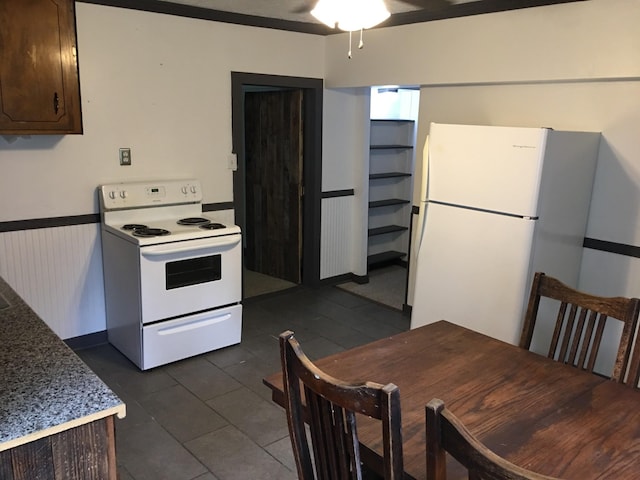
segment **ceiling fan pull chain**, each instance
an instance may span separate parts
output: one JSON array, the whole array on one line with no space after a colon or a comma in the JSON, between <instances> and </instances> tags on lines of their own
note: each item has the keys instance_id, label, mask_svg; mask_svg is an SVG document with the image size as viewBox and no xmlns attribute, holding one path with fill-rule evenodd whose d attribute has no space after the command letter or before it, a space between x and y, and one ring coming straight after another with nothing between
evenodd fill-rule
<instances>
[{"instance_id":1,"label":"ceiling fan pull chain","mask_svg":"<svg viewBox=\"0 0 640 480\"><path fill-rule=\"evenodd\" d=\"M360 31L360 39L358 47L358 49L362 49L364 45L363 40L363 28L361 28Z\"/></svg>"},{"instance_id":2,"label":"ceiling fan pull chain","mask_svg":"<svg viewBox=\"0 0 640 480\"><path fill-rule=\"evenodd\" d=\"M352 33L353 32L349 31L349 43L348 58L351 59L352 57L351 44L352 46Z\"/></svg>"}]
</instances>

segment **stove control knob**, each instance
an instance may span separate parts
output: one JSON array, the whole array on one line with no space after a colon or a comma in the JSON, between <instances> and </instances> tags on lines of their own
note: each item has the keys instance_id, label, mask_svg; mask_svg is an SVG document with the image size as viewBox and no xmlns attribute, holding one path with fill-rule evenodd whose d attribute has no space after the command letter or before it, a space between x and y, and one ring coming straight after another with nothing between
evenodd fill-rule
<instances>
[{"instance_id":1,"label":"stove control knob","mask_svg":"<svg viewBox=\"0 0 640 480\"><path fill-rule=\"evenodd\" d=\"M124 199L127 197L127 192L123 190L119 192L121 198Z\"/></svg>"},{"instance_id":2,"label":"stove control knob","mask_svg":"<svg viewBox=\"0 0 640 480\"><path fill-rule=\"evenodd\" d=\"M190 188L190 191L195 194L197 191L197 190L196 186L192 185Z\"/></svg>"},{"instance_id":3,"label":"stove control knob","mask_svg":"<svg viewBox=\"0 0 640 480\"><path fill-rule=\"evenodd\" d=\"M108 194L109 198L113 200L116 198L116 192L114 191L110 191Z\"/></svg>"},{"instance_id":4,"label":"stove control knob","mask_svg":"<svg viewBox=\"0 0 640 480\"><path fill-rule=\"evenodd\" d=\"M183 186L182 188L181 186L181 190L183 194L187 194L188 192L187 186Z\"/></svg>"}]
</instances>

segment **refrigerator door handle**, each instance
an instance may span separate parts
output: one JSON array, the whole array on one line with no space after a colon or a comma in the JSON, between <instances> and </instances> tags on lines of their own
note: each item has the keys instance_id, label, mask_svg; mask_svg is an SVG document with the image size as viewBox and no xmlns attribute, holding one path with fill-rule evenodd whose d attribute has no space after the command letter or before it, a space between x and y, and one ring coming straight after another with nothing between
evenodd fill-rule
<instances>
[{"instance_id":1,"label":"refrigerator door handle","mask_svg":"<svg viewBox=\"0 0 640 480\"><path fill-rule=\"evenodd\" d=\"M429 161L429 135L427 135L423 151L421 187L419 210L418 219L416 227L416 234L417 236L414 243L414 258L417 258L420 250L422 241L424 234L423 228L424 228L427 205L428 193Z\"/></svg>"}]
</instances>

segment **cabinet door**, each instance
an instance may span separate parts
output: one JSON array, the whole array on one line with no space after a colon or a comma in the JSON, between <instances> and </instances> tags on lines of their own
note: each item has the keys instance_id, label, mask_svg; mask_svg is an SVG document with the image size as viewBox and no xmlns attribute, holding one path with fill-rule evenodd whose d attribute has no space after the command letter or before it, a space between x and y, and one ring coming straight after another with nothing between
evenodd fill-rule
<instances>
[{"instance_id":1,"label":"cabinet door","mask_svg":"<svg viewBox=\"0 0 640 480\"><path fill-rule=\"evenodd\" d=\"M0 8L0 134L82 133L78 69L77 65L74 0L1 0Z\"/></svg>"}]
</instances>

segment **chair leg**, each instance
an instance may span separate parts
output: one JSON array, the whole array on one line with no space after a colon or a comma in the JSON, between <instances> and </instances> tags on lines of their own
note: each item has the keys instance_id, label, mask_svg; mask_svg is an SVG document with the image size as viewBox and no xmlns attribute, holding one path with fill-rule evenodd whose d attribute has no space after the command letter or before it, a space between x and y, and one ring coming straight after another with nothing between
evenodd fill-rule
<instances>
[{"instance_id":1,"label":"chair leg","mask_svg":"<svg viewBox=\"0 0 640 480\"><path fill-rule=\"evenodd\" d=\"M362 480L384 480L384 477L375 472L369 468L364 464L361 465L362 469Z\"/></svg>"}]
</instances>

